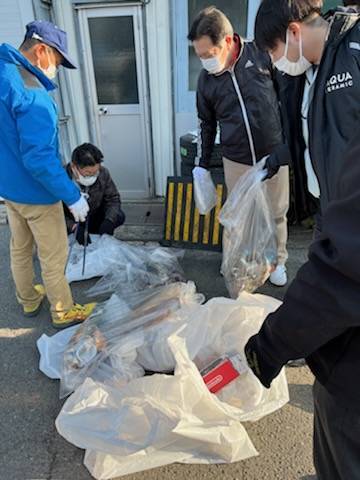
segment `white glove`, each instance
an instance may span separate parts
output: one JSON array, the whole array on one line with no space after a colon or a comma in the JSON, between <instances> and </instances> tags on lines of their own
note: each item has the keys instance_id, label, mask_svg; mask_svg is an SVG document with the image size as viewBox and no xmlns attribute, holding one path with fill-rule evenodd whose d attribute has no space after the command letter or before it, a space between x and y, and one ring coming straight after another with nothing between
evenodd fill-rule
<instances>
[{"instance_id":1,"label":"white glove","mask_svg":"<svg viewBox=\"0 0 360 480\"><path fill-rule=\"evenodd\" d=\"M201 180L205 178L208 178L209 174L208 170L202 167L198 166L194 167L194 168L192 172L194 177L200 180Z\"/></svg>"},{"instance_id":2,"label":"white glove","mask_svg":"<svg viewBox=\"0 0 360 480\"><path fill-rule=\"evenodd\" d=\"M89 211L89 206L84 194L82 192L80 199L72 205L69 206L69 210L70 210L74 218L76 223L81 222L85 222L87 215Z\"/></svg>"}]
</instances>

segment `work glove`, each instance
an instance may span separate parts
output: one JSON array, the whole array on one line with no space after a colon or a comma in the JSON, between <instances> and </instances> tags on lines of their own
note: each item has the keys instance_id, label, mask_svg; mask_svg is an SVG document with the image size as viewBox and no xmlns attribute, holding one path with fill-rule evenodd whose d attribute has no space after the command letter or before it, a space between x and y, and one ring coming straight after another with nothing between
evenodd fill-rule
<instances>
[{"instance_id":1,"label":"work glove","mask_svg":"<svg viewBox=\"0 0 360 480\"><path fill-rule=\"evenodd\" d=\"M79 244L84 246L85 244L88 245L92 243L89 233L87 233L87 240L85 243L85 223L81 223L83 224L79 224L76 234L76 239Z\"/></svg>"},{"instance_id":2,"label":"work glove","mask_svg":"<svg viewBox=\"0 0 360 480\"><path fill-rule=\"evenodd\" d=\"M89 211L89 207L88 203L86 199L86 194L82 193L81 192L81 196L79 200L73 204L68 207L72 214L74 218L76 223L83 222L85 222L87 216Z\"/></svg>"},{"instance_id":3,"label":"work glove","mask_svg":"<svg viewBox=\"0 0 360 480\"><path fill-rule=\"evenodd\" d=\"M102 235L104 234L113 235L115 228L114 223L107 219L105 219L100 226L99 230L99 234Z\"/></svg>"},{"instance_id":4,"label":"work glove","mask_svg":"<svg viewBox=\"0 0 360 480\"><path fill-rule=\"evenodd\" d=\"M289 165L291 158L290 151L287 145L283 144L276 147L272 153L266 158L264 169L268 170L267 171L267 175L263 180L271 179L275 175L277 174L281 166Z\"/></svg>"}]
</instances>

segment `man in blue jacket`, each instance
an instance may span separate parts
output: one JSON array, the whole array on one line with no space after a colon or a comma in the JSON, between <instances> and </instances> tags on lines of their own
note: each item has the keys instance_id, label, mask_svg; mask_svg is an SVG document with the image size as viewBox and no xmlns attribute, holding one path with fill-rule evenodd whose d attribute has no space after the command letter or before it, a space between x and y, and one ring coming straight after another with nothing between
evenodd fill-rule
<instances>
[{"instance_id":1,"label":"man in blue jacket","mask_svg":"<svg viewBox=\"0 0 360 480\"><path fill-rule=\"evenodd\" d=\"M11 232L11 265L18 301L22 305L25 316L36 316L46 295L50 302L53 327L62 328L86 320L96 304L78 305L74 304L70 288L64 274L68 251L68 243L62 201L67 204L76 221L85 221L89 207L86 200L77 187L69 178L61 164L58 149L58 117L56 105L50 94L56 87L52 81L59 65L69 68L75 68L67 53L67 34L48 21L34 21L27 26L24 42L18 50L6 44L0 45L0 194L5 200ZM41 266L44 285L34 285L34 274L32 256L34 243L36 244Z\"/></svg>"}]
</instances>

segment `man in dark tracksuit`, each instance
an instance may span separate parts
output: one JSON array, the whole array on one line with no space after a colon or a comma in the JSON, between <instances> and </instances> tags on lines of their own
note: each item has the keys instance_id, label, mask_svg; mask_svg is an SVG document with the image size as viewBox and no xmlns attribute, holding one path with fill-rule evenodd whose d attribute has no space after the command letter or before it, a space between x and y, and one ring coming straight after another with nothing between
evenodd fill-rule
<instances>
[{"instance_id":1,"label":"man in dark tracksuit","mask_svg":"<svg viewBox=\"0 0 360 480\"><path fill-rule=\"evenodd\" d=\"M313 169L319 183L322 218L322 233L311 246L308 261L301 269L289 289L282 306L266 319L259 333L250 339L245 349L249 364L264 386L268 387L284 365L290 360L305 357L316 378L314 389L315 415L314 442L314 460L319 480L358 480L360 476L360 391L358 380L360 373L360 41L359 14L341 11L335 12L326 22L320 15L320 2L313 0L263 0L256 20L256 38L259 45L270 52L275 65L293 75L303 73L314 65L318 65L308 117L310 155ZM294 75L293 79L295 86L301 77ZM297 119L287 118L290 123Z\"/></svg>"},{"instance_id":2,"label":"man in dark tracksuit","mask_svg":"<svg viewBox=\"0 0 360 480\"><path fill-rule=\"evenodd\" d=\"M287 281L285 264L287 260L287 214L289 203L289 172L288 168L289 150L284 143L278 100L273 81L273 71L269 55L259 50L253 42L247 42L234 33L229 19L219 10L214 7L208 7L199 13L192 25L188 37L193 43L194 48L204 67L199 77L197 91L197 106L199 121L199 166L206 169L209 165L217 131L217 123L219 123L222 148L225 179L228 193L233 189L239 178L264 157L270 155L267 162L268 174L267 184L269 197L277 228L278 252L278 268L271 274L270 281L278 286L284 286Z\"/></svg>"}]
</instances>

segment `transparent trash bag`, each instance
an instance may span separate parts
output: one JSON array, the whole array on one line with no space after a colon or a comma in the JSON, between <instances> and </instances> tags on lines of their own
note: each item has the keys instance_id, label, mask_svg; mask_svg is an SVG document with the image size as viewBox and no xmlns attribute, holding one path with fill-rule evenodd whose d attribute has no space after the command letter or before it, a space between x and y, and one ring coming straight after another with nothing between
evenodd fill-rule
<instances>
[{"instance_id":1,"label":"transparent trash bag","mask_svg":"<svg viewBox=\"0 0 360 480\"><path fill-rule=\"evenodd\" d=\"M85 261L85 270L83 274L84 247L75 242L70 255L66 271L66 276L69 282L77 281L109 275L109 281L113 283L115 276L120 277L115 284L123 286L130 282L134 287L131 291L141 290L147 286L163 284L183 280L184 276L178 260L184 255L183 251L160 247L131 245L108 235L91 235L92 244L87 245ZM98 286L100 293L103 289L107 293L114 293L110 287L106 287L107 281Z\"/></svg>"},{"instance_id":2,"label":"transparent trash bag","mask_svg":"<svg viewBox=\"0 0 360 480\"><path fill-rule=\"evenodd\" d=\"M219 215L219 220L225 229L223 259L221 270L224 276L228 290L232 298L236 298L241 291L253 292L265 283L277 263L277 246L276 227L266 189L266 184L263 180L267 173L263 168L265 164L264 160L253 167L239 179L235 187L230 194Z\"/></svg>"},{"instance_id":3,"label":"transparent trash bag","mask_svg":"<svg viewBox=\"0 0 360 480\"><path fill-rule=\"evenodd\" d=\"M115 293L121 296L133 292L143 292L146 288L164 285L176 282L181 282L185 280L184 273L178 261L184 256L184 251L160 247L145 247L129 245L123 242L119 242L118 249L117 261L112 263L107 270L103 273L103 277L92 287L87 292L88 298L110 295Z\"/></svg>"},{"instance_id":4,"label":"transparent trash bag","mask_svg":"<svg viewBox=\"0 0 360 480\"><path fill-rule=\"evenodd\" d=\"M209 171L201 167L195 167L193 170L193 177L194 193L195 203L201 215L206 215L216 206L217 202L217 192Z\"/></svg>"},{"instance_id":5,"label":"transparent trash bag","mask_svg":"<svg viewBox=\"0 0 360 480\"><path fill-rule=\"evenodd\" d=\"M131 294L127 296L125 300L114 294L108 301L98 305L92 316L82 324L71 339L64 353L60 390L60 398L69 394L74 390L88 377L107 383L127 383L130 378L143 375L144 369L136 359L139 351L146 368L157 365L151 350L147 351L145 347L148 341L153 341L152 331L164 329L169 332L188 321L191 315L176 315L184 307L196 306L204 301L204 297L196 293L195 285L190 281L188 284L176 283ZM160 362L159 369L165 367L169 369L174 367L172 356L169 364L169 354L165 343L159 354Z\"/></svg>"}]
</instances>

